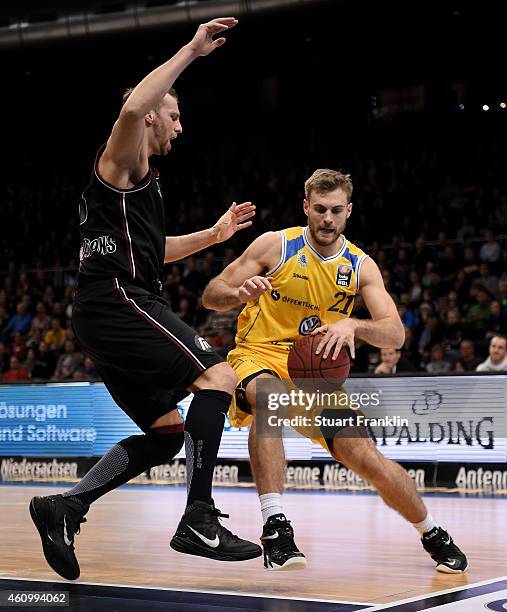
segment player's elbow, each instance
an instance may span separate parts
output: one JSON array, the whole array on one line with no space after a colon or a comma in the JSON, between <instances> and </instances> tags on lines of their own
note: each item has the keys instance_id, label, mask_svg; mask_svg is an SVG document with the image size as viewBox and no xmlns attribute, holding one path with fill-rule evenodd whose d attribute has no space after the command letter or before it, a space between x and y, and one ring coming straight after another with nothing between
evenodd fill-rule
<instances>
[{"instance_id":1,"label":"player's elbow","mask_svg":"<svg viewBox=\"0 0 507 612\"><path fill-rule=\"evenodd\" d=\"M205 309L210 310L220 310L219 305L215 299L213 299L213 291L211 287L211 290L209 284L205 289L202 295L201 299L202 305Z\"/></svg>"},{"instance_id":2,"label":"player's elbow","mask_svg":"<svg viewBox=\"0 0 507 612\"><path fill-rule=\"evenodd\" d=\"M209 304L210 303L209 296L209 285L207 285L204 290L201 297L201 302L203 307L207 309L210 309Z\"/></svg>"},{"instance_id":3,"label":"player's elbow","mask_svg":"<svg viewBox=\"0 0 507 612\"><path fill-rule=\"evenodd\" d=\"M205 309L210 310L214 310L213 304L211 300L209 299L209 295L205 290L201 298L202 305Z\"/></svg>"},{"instance_id":4,"label":"player's elbow","mask_svg":"<svg viewBox=\"0 0 507 612\"><path fill-rule=\"evenodd\" d=\"M400 323L396 325L394 330L393 337L393 344L391 348L400 349L403 347L405 340L405 331L404 326Z\"/></svg>"},{"instance_id":5,"label":"player's elbow","mask_svg":"<svg viewBox=\"0 0 507 612\"><path fill-rule=\"evenodd\" d=\"M402 348L404 344L404 337L403 340L396 341L393 345L392 348L398 349L402 349Z\"/></svg>"}]
</instances>

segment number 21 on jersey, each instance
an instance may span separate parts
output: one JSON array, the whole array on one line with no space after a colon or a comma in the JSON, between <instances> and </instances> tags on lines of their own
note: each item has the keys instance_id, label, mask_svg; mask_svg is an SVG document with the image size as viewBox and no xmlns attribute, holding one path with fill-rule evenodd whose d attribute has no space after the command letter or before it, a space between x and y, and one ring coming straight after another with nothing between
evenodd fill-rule
<instances>
[{"instance_id":1,"label":"number 21 on jersey","mask_svg":"<svg viewBox=\"0 0 507 612\"><path fill-rule=\"evenodd\" d=\"M350 312L351 306L354 300L354 295L348 294L344 291L340 291L335 294L334 297L336 300L332 306L327 310L330 312L337 312L345 316L349 316Z\"/></svg>"}]
</instances>

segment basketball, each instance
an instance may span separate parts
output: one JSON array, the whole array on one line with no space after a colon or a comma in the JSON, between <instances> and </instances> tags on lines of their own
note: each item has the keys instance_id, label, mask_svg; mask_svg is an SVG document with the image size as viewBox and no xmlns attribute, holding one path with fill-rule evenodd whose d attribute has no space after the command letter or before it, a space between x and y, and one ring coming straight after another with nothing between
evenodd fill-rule
<instances>
[{"instance_id":1,"label":"basketball","mask_svg":"<svg viewBox=\"0 0 507 612\"><path fill-rule=\"evenodd\" d=\"M298 379L298 387L310 389L318 386L320 390L335 390L344 384L350 372L350 360L348 350L345 346L341 348L337 358L333 361L332 352L323 360L323 351L316 356L315 352L321 339L321 335L309 335L295 342L290 350L288 358L288 370L290 378L294 381ZM312 379L311 383L306 384L301 379Z\"/></svg>"}]
</instances>

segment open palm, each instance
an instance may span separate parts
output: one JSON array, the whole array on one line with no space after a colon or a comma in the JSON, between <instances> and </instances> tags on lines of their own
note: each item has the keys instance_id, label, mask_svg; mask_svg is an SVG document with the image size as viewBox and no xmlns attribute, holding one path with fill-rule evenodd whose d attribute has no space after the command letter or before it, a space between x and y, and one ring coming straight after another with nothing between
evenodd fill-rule
<instances>
[{"instance_id":1,"label":"open palm","mask_svg":"<svg viewBox=\"0 0 507 612\"><path fill-rule=\"evenodd\" d=\"M238 205L234 202L226 213L220 217L220 218L214 226L217 231L216 238L219 243L229 239L232 236L239 230L244 229L252 225L252 221L247 220L255 215L255 206L250 202L245 202Z\"/></svg>"},{"instance_id":2,"label":"open palm","mask_svg":"<svg viewBox=\"0 0 507 612\"><path fill-rule=\"evenodd\" d=\"M223 45L226 41L225 37L212 38L217 34L225 31L235 26L238 22L237 18L229 17L225 17L215 19L206 23L199 25L198 29L194 37L189 44L195 55L202 56L207 55L218 47Z\"/></svg>"}]
</instances>

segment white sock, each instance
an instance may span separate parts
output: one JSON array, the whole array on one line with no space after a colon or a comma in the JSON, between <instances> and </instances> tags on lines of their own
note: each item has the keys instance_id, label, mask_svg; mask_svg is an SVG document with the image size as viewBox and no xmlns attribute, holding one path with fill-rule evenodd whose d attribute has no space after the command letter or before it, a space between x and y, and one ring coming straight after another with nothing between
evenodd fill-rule
<instances>
[{"instance_id":1,"label":"white sock","mask_svg":"<svg viewBox=\"0 0 507 612\"><path fill-rule=\"evenodd\" d=\"M430 513L428 513L423 521L417 523L413 523L413 526L417 529L421 536L425 533L429 531L438 526L438 525L435 521Z\"/></svg>"},{"instance_id":2,"label":"white sock","mask_svg":"<svg viewBox=\"0 0 507 612\"><path fill-rule=\"evenodd\" d=\"M266 493L259 496L261 506L261 510L264 524L266 523L269 517L274 515L283 513L281 498L281 493Z\"/></svg>"}]
</instances>

